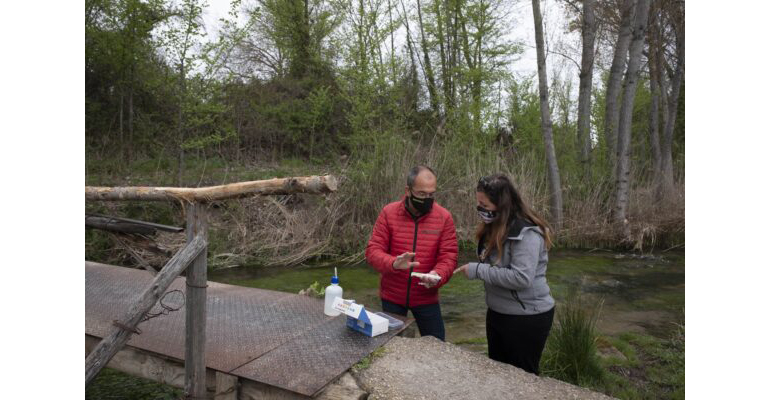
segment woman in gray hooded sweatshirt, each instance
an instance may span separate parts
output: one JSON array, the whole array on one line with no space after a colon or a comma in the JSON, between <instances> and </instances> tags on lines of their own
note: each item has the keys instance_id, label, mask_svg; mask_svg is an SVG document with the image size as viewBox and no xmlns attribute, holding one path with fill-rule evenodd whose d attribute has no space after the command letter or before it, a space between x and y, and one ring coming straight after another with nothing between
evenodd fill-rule
<instances>
[{"instance_id":1,"label":"woman in gray hooded sweatshirt","mask_svg":"<svg viewBox=\"0 0 770 400\"><path fill-rule=\"evenodd\" d=\"M551 231L547 222L525 204L507 176L499 173L482 178L477 185L477 210L482 221L476 232L478 243L477 253L479 260L459 267L455 272L464 274L468 279L479 279L484 281L487 307L486 328L489 358L511 364L531 373L539 374L539 362L553 322L555 304L546 280L548 250L552 244Z\"/></svg>"}]
</instances>

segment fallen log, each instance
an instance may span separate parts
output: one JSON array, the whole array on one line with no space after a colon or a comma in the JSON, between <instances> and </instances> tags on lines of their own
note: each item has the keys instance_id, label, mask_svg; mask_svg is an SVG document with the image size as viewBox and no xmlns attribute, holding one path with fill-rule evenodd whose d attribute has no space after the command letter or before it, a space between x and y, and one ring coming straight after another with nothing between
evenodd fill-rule
<instances>
[{"instance_id":1,"label":"fallen log","mask_svg":"<svg viewBox=\"0 0 770 400\"><path fill-rule=\"evenodd\" d=\"M110 201L143 200L148 201L170 201L205 202L257 195L284 195L300 193L322 194L337 191L337 179L331 175L321 176L279 178L257 181L241 182L216 186L197 188L154 187L85 187L85 200Z\"/></svg>"}]
</instances>

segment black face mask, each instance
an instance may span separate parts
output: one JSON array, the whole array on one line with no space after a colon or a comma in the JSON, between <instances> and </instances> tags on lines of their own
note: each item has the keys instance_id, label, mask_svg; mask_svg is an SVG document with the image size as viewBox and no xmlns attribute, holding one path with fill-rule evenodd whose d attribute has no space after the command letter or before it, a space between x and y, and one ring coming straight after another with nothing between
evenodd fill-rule
<instances>
[{"instance_id":1,"label":"black face mask","mask_svg":"<svg viewBox=\"0 0 770 400\"><path fill-rule=\"evenodd\" d=\"M432 208L434 200L433 198L419 198L410 193L410 197L409 198L412 206L421 214L426 214L430 212Z\"/></svg>"}]
</instances>

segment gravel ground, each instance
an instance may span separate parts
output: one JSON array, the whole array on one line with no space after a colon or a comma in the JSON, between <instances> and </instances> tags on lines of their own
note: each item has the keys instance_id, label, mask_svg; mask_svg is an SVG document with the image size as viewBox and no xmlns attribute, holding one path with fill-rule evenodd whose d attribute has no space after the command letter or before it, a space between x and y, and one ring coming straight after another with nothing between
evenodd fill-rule
<instances>
[{"instance_id":1,"label":"gravel ground","mask_svg":"<svg viewBox=\"0 0 770 400\"><path fill-rule=\"evenodd\" d=\"M386 399L390 400L407 399L573 399L611 399L605 395L549 378L542 378L512 366L494 361L480 354L476 354L449 343L442 342L431 336L416 339L412 338L394 337L386 346L384 355L375 358L367 369L354 373L359 385L370 394L369 399Z\"/></svg>"}]
</instances>

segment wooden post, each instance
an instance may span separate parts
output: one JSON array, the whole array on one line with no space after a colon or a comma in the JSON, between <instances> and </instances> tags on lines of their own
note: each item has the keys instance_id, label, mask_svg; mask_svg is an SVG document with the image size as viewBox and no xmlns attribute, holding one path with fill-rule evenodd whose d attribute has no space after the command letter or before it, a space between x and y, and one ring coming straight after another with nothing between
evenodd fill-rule
<instances>
[{"instance_id":1,"label":"wooden post","mask_svg":"<svg viewBox=\"0 0 770 400\"><path fill-rule=\"evenodd\" d=\"M110 334L102 340L85 360L85 371L86 385L88 385L91 381L128 340L145 314L155 305L158 300L166 291L173 281L194 259L198 259L200 254L205 254L206 241L204 235L198 235L179 251L172 258L155 277L140 297L131 307L125 317L121 320L117 321L120 326L115 326Z\"/></svg>"},{"instance_id":2,"label":"wooden post","mask_svg":"<svg viewBox=\"0 0 770 400\"><path fill-rule=\"evenodd\" d=\"M202 399L206 397L206 376L205 353L207 264L207 248L201 252L187 269L186 282L185 360L185 391L188 397ZM187 220L186 233L188 242L199 235L207 239L207 223L206 206L198 201L187 207Z\"/></svg>"}]
</instances>

